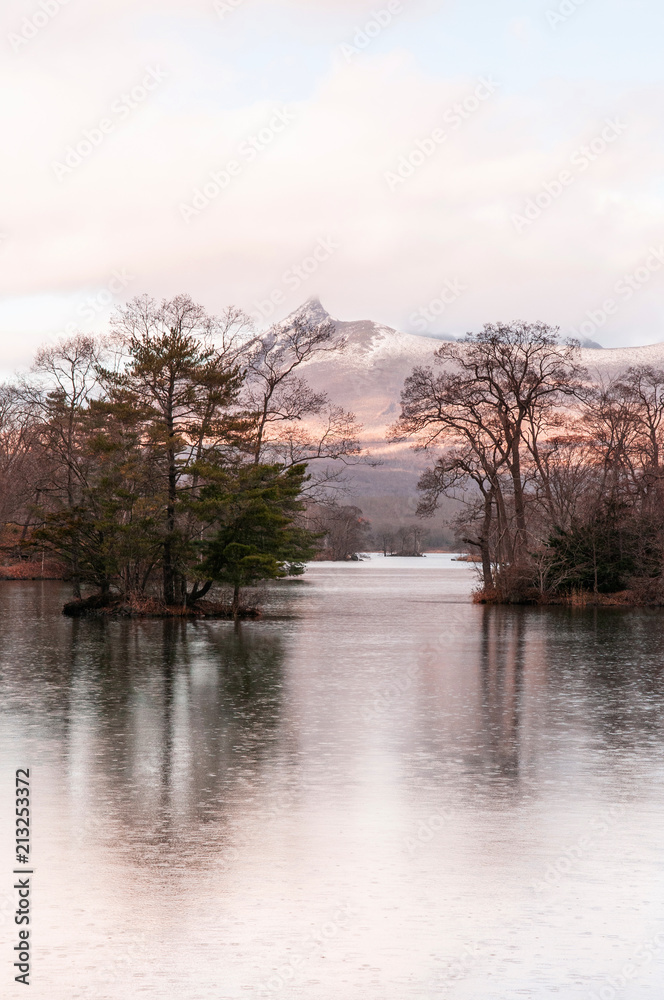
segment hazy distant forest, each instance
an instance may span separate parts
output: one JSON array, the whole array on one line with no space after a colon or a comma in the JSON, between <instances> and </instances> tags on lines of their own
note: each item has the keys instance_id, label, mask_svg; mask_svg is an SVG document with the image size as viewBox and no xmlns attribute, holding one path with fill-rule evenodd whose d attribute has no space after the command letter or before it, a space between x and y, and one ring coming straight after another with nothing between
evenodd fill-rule
<instances>
[{"instance_id":1,"label":"hazy distant forest","mask_svg":"<svg viewBox=\"0 0 664 1000\"><path fill-rule=\"evenodd\" d=\"M306 362L345 349L332 324L295 319L257 336L240 310L213 317L185 295L160 303L142 296L115 312L108 337L76 336L39 351L30 372L0 387L0 523L4 564L52 565L72 583L75 608L121 607L138 613L205 608L215 583L229 589L228 613L243 614L242 591L264 580L300 574L311 558L350 558L371 546L392 554L416 554L426 547L426 523L444 497L455 499L457 512L452 528L482 570L477 599L502 602L576 600L621 592L626 603L658 603L663 598L664 504L661 448L664 434L664 372L633 367L606 385L594 384L579 363L578 345L559 343L555 330L542 324L488 325L461 343L444 343L436 353L434 368L417 367L406 381L393 438L431 453L431 463L419 482L421 527L372 533L360 510L346 501L347 468L363 460L355 417L306 384Z\"/></svg>"}]
</instances>

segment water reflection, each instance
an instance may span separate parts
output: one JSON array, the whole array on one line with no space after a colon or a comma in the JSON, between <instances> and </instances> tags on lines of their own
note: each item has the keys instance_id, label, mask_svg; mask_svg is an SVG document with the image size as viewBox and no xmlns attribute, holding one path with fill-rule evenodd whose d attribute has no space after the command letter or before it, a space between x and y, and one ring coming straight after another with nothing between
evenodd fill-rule
<instances>
[{"instance_id":1,"label":"water reflection","mask_svg":"<svg viewBox=\"0 0 664 1000\"><path fill-rule=\"evenodd\" d=\"M566 694L570 709L583 708L576 718L592 728L598 747L636 750L653 737L660 739L662 734L661 706L664 699L664 633L662 612L643 609L632 610L614 609L561 610L557 613L540 618L537 626L547 632L547 657L550 664L550 686L553 693Z\"/></svg>"},{"instance_id":2,"label":"water reflection","mask_svg":"<svg viewBox=\"0 0 664 1000\"><path fill-rule=\"evenodd\" d=\"M0 584L0 758L4 780L28 760L39 778L38 849L44 873L40 899L41 980L36 999L180 995L185 1000L256 996L295 955L294 977L272 995L307 1000L377 996L390 1000L554 995L577 1000L606 984L615 951L627 956L664 927L664 905L658 891L664 847L664 614L640 611L477 607L467 600L473 575L450 569L317 567L299 587L272 588L268 615L261 622L83 621L62 618L58 584ZM99 980L95 970L113 966L113 941L132 939L138 913L147 944L122 981ZM311 943L342 905L352 914L334 939ZM654 961L633 997L659 998L648 976L663 971ZM555 872L555 896L531 889ZM71 915L71 940L60 937L61 909ZM578 848L590 829L593 849ZM90 972L84 985L75 976L80 967Z\"/></svg>"},{"instance_id":3,"label":"water reflection","mask_svg":"<svg viewBox=\"0 0 664 1000\"><path fill-rule=\"evenodd\" d=\"M74 697L71 716L70 760L80 762L82 749L78 737L81 723L86 733L93 717L95 736L90 742L91 767L105 777L103 804L112 809L116 824L126 828L131 841L143 844L142 856L149 864L156 852L178 858L181 864L197 854L210 826L217 824L221 836L229 807L240 786L251 781L273 741L279 718L284 652L280 634L224 625L165 621L134 627L130 623L112 626L98 630L99 656L91 659L88 648L77 672L73 658ZM98 787L100 782L90 773L90 781ZM82 701L88 710L81 714Z\"/></svg>"},{"instance_id":4,"label":"water reflection","mask_svg":"<svg viewBox=\"0 0 664 1000\"><path fill-rule=\"evenodd\" d=\"M483 607L481 623L480 670L482 697L482 723L485 735L485 756L492 770L508 782L518 783L520 771L520 725L523 708L522 702L525 664L526 628L525 608L508 609Z\"/></svg>"},{"instance_id":5,"label":"water reflection","mask_svg":"<svg viewBox=\"0 0 664 1000\"><path fill-rule=\"evenodd\" d=\"M48 602L41 586L22 591L36 626L31 640L13 625L6 605L15 606L16 592L5 593L1 627L4 634L0 694L5 724L11 719L18 747L27 733L49 742L69 785L69 816L76 841L87 839L97 844L142 845L139 857L149 863L161 852L183 860L196 854L210 827L217 824L221 843L229 807L241 788L251 783L274 742L280 718L285 646L279 630L237 624L175 621L130 622L65 620L59 616L60 590L54 586Z\"/></svg>"}]
</instances>

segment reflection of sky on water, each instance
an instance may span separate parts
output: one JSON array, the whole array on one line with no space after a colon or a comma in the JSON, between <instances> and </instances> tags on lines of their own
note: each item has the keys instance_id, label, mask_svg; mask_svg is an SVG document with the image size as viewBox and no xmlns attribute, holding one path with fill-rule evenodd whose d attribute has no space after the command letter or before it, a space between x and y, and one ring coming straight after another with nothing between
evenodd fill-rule
<instances>
[{"instance_id":1,"label":"reflection of sky on water","mask_svg":"<svg viewBox=\"0 0 664 1000\"><path fill-rule=\"evenodd\" d=\"M441 556L403 571L397 559L341 567L317 564L303 580L270 588L265 618L260 622L76 621L59 616L59 584L0 584L0 758L7 785L16 766L33 767L39 949L34 997L179 996L186 1000L267 995L308 998L495 998L515 995L578 999L602 988L663 927L663 616L659 612L478 607L468 602L474 570ZM638 974L622 996L657 998L662 959L636 961ZM1 850L11 851L7 809L3 807Z\"/></svg>"}]
</instances>

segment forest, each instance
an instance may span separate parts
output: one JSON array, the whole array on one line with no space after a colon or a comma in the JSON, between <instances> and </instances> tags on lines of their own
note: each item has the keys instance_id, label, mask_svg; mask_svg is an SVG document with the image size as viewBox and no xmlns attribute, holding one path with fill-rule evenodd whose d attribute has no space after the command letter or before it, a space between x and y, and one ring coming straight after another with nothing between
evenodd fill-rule
<instances>
[{"instance_id":1,"label":"forest","mask_svg":"<svg viewBox=\"0 0 664 1000\"><path fill-rule=\"evenodd\" d=\"M646 365L634 366L603 382L582 367L578 341L559 342L558 330L541 323L486 324L482 330L457 343L445 343L436 351L435 366L415 367L403 388L401 416L392 430L393 440L406 441L432 455L432 461L420 480L419 514L425 518L433 513L443 497L453 497L461 504L455 527L460 537L479 560L482 583L475 599L488 602L606 602L612 594L616 603L664 604L663 560L664 556L664 372Z\"/></svg>"},{"instance_id":2,"label":"forest","mask_svg":"<svg viewBox=\"0 0 664 1000\"><path fill-rule=\"evenodd\" d=\"M500 603L664 603L664 371L637 365L602 383L582 366L578 342L560 340L557 329L541 323L489 324L463 341L441 343L432 366L416 367L406 380L392 438L431 457L419 483L419 526L372 531L360 508L347 503L347 467L364 460L355 417L306 383L306 362L346 349L332 322L314 323L298 317L257 336L245 314L233 308L215 317L184 295L160 302L143 295L115 311L107 336L75 335L39 350L29 371L0 386L0 531L4 560L52 566L72 583L73 597L65 613L254 615L242 595L262 581L300 575L309 559L348 559L372 546L388 555L420 555L426 547L427 523L446 497L454 502L453 527L459 546L474 554L482 579L475 600ZM222 591L229 596L225 604L211 598Z\"/></svg>"},{"instance_id":3,"label":"forest","mask_svg":"<svg viewBox=\"0 0 664 1000\"><path fill-rule=\"evenodd\" d=\"M242 592L260 581L301 574L324 534L320 518L342 511L344 468L360 455L355 417L310 388L300 371L309 359L345 349L332 324L312 324L296 318L257 337L244 313L230 308L221 317L211 315L184 294L160 303L144 295L115 311L107 337L73 336L38 351L30 371L0 387L0 521L4 554L19 560L54 560L72 583L73 599L64 610L73 615L110 609L126 613L250 615L255 610L243 604ZM216 583L231 593L229 605L211 604L207 596Z\"/></svg>"}]
</instances>

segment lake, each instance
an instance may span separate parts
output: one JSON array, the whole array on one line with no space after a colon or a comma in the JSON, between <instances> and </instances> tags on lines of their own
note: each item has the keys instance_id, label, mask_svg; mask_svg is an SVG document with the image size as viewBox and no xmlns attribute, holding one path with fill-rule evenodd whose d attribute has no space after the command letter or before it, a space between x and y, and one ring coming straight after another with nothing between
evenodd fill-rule
<instances>
[{"instance_id":1,"label":"lake","mask_svg":"<svg viewBox=\"0 0 664 1000\"><path fill-rule=\"evenodd\" d=\"M420 559L382 558L350 564L314 564L303 579L268 587L264 618L256 623L72 620L59 614L68 587L58 583L0 583L0 798L2 997L24 995L13 979L13 787L16 768L31 767L34 856L32 1000L162 998L185 1000L267 997L315 1000L500 1000L526 998L661 1000L664 977L664 613L642 609L490 608L471 604L475 569L444 554Z\"/></svg>"}]
</instances>

